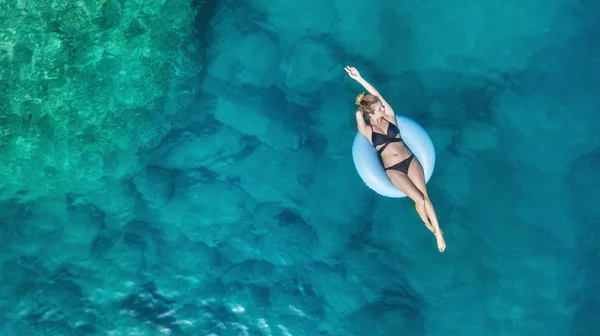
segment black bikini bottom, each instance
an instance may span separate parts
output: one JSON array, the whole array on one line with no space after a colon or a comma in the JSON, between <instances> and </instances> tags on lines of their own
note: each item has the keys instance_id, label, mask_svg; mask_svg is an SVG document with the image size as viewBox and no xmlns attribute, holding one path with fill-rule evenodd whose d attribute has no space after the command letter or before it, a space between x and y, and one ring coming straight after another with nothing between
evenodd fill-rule
<instances>
[{"instance_id":1,"label":"black bikini bottom","mask_svg":"<svg viewBox=\"0 0 600 336\"><path fill-rule=\"evenodd\" d=\"M396 170L401 172L407 175L411 163L414 157L414 154L411 154L411 156L404 160L393 165L389 167L385 168L385 170Z\"/></svg>"}]
</instances>

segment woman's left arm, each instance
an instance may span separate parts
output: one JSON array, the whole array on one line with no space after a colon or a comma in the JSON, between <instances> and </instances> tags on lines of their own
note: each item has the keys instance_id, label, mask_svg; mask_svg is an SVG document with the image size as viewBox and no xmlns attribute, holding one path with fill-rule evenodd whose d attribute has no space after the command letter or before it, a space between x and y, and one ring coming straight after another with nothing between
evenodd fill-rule
<instances>
[{"instance_id":1,"label":"woman's left arm","mask_svg":"<svg viewBox=\"0 0 600 336\"><path fill-rule=\"evenodd\" d=\"M385 108L385 113L390 116L394 116L394 112L391 107L375 87L374 87L362 77L356 68L347 66L346 65L345 69L349 76L355 80L363 86L369 93L378 97L381 101Z\"/></svg>"},{"instance_id":2,"label":"woman's left arm","mask_svg":"<svg viewBox=\"0 0 600 336\"><path fill-rule=\"evenodd\" d=\"M375 89L372 85L359 75L359 77L355 80L359 83L371 94L377 96L381 101L385 108L385 113L389 116L395 116L394 112L392 108L383 97L378 90Z\"/></svg>"}]
</instances>

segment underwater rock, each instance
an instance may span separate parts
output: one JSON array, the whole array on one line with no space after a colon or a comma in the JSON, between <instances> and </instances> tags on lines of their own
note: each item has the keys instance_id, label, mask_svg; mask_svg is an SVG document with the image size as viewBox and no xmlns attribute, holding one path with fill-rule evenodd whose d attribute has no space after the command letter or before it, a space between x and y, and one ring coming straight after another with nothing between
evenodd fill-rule
<instances>
[{"instance_id":1,"label":"underwater rock","mask_svg":"<svg viewBox=\"0 0 600 336\"><path fill-rule=\"evenodd\" d=\"M159 148L157 155L156 164L166 169L188 169L214 165L220 165L231 160L230 158L244 149L246 141L241 134L228 126L219 123L212 128L201 133L196 133L188 131L180 131L172 132L165 143Z\"/></svg>"},{"instance_id":2,"label":"underwater rock","mask_svg":"<svg viewBox=\"0 0 600 336\"><path fill-rule=\"evenodd\" d=\"M168 204L164 206L158 214L158 220L164 224L165 235L171 239L182 234L192 241L202 242L209 246L216 246L220 241L225 241L248 226L251 217L249 211L252 206L252 202L243 190L229 183L219 182L190 184L186 182L176 188L173 198Z\"/></svg>"},{"instance_id":3,"label":"underwater rock","mask_svg":"<svg viewBox=\"0 0 600 336\"><path fill-rule=\"evenodd\" d=\"M437 125L429 125L426 130L427 130L433 142L437 157L441 156L452 144L454 138L457 132L454 128ZM435 175L435 168L434 173Z\"/></svg>"},{"instance_id":4,"label":"underwater rock","mask_svg":"<svg viewBox=\"0 0 600 336\"><path fill-rule=\"evenodd\" d=\"M317 0L309 0L307 1L288 3L267 3L260 1L252 1L252 6L259 12L264 14L262 21L263 26L271 33L276 35L282 45L283 50L294 46L299 39L308 36L316 36L331 33L337 20L336 10L314 10L324 4ZM306 17L311 17L311 20L305 20ZM355 29L351 32L355 33ZM328 4L333 6L333 3Z\"/></svg>"},{"instance_id":5,"label":"underwater rock","mask_svg":"<svg viewBox=\"0 0 600 336\"><path fill-rule=\"evenodd\" d=\"M105 214L98 208L91 204L74 204L69 207L67 218L62 228L62 235L63 241L67 243L91 246L91 244L95 239L100 229L104 226Z\"/></svg>"},{"instance_id":6,"label":"underwater rock","mask_svg":"<svg viewBox=\"0 0 600 336\"><path fill-rule=\"evenodd\" d=\"M298 266L307 264L313 261L313 252L317 243L316 237L314 231L309 226L300 224L291 224L275 229L259 240L257 247L261 258L275 265L284 266L289 266L294 265Z\"/></svg>"},{"instance_id":7,"label":"underwater rock","mask_svg":"<svg viewBox=\"0 0 600 336\"><path fill-rule=\"evenodd\" d=\"M364 224L370 215L368 207L374 194L361 181L351 159L345 160L335 160L328 157L322 157L314 164L313 171L323 171L328 173L315 174L306 191L307 195L318 195L318 197L307 197L301 210L301 214L315 230L319 241L318 248L315 252L322 258L326 258L329 254L341 250L346 243L348 238L357 232Z\"/></svg>"},{"instance_id":8,"label":"underwater rock","mask_svg":"<svg viewBox=\"0 0 600 336\"><path fill-rule=\"evenodd\" d=\"M464 149L473 153L489 151L497 149L499 145L499 140L497 134L497 128L489 124L481 123L479 122L469 121L462 129L460 133L460 143Z\"/></svg>"},{"instance_id":9,"label":"underwater rock","mask_svg":"<svg viewBox=\"0 0 600 336\"><path fill-rule=\"evenodd\" d=\"M279 153L281 155L273 155L273 148L263 143L256 148L250 155L241 162L213 167L215 171L224 176L234 177L240 180L238 185L257 202L274 202L284 207L297 208L296 201L303 198L307 191L302 179L302 175L310 175L314 168L314 152L309 149L301 148L297 150L289 150Z\"/></svg>"},{"instance_id":10,"label":"underwater rock","mask_svg":"<svg viewBox=\"0 0 600 336\"><path fill-rule=\"evenodd\" d=\"M243 134L254 136L277 151L284 150L297 150L300 139L293 129L287 127L287 125L269 117L265 112L260 110L253 106L248 106L226 98L222 96L218 101L214 114L217 120Z\"/></svg>"},{"instance_id":11,"label":"underwater rock","mask_svg":"<svg viewBox=\"0 0 600 336\"><path fill-rule=\"evenodd\" d=\"M172 180L173 180L173 173L165 169L155 166L148 166L142 171L135 175L132 180L137 191L141 193L142 198L151 209L157 210L169 202L173 194L174 188Z\"/></svg>"},{"instance_id":12,"label":"underwater rock","mask_svg":"<svg viewBox=\"0 0 600 336\"><path fill-rule=\"evenodd\" d=\"M226 286L234 284L254 285L261 287L268 288L272 286L276 283L286 278L288 275L282 268L268 262L260 260L247 260L226 269L220 277L220 281Z\"/></svg>"},{"instance_id":13,"label":"underwater rock","mask_svg":"<svg viewBox=\"0 0 600 336\"><path fill-rule=\"evenodd\" d=\"M130 316L144 324L149 324L158 330L169 335L183 335L183 331L180 326L176 318L176 312L172 307L176 302L165 297L157 292L157 289L153 282L149 282L141 286L135 293L126 297L120 301L121 313Z\"/></svg>"},{"instance_id":14,"label":"underwater rock","mask_svg":"<svg viewBox=\"0 0 600 336\"><path fill-rule=\"evenodd\" d=\"M433 177L436 186L444 191L445 202L458 206L468 206L471 199L472 179L473 179L470 172L470 159L465 157L455 157L451 159L447 158L443 164L439 164Z\"/></svg>"},{"instance_id":15,"label":"underwater rock","mask_svg":"<svg viewBox=\"0 0 600 336\"><path fill-rule=\"evenodd\" d=\"M348 282L342 270L335 270L322 264L318 264L313 267L313 271L308 273L307 281L311 284L315 294L320 297L325 301L325 312L323 322L327 324L335 324L349 315L359 310L368 304L367 298L362 294L361 287Z\"/></svg>"},{"instance_id":16,"label":"underwater rock","mask_svg":"<svg viewBox=\"0 0 600 336\"><path fill-rule=\"evenodd\" d=\"M315 95L320 91L322 86L327 85L328 82L336 80L340 74L340 64L334 57L332 52L328 46L311 39L301 39L286 54L281 66L283 74L283 85L287 88L286 92L289 102L303 103L303 95Z\"/></svg>"},{"instance_id":17,"label":"underwater rock","mask_svg":"<svg viewBox=\"0 0 600 336\"><path fill-rule=\"evenodd\" d=\"M11 17L12 29L3 33L0 49L1 94L7 97L2 104L2 143L0 155L4 163L0 169L0 188L4 196L28 200L47 195L58 195L70 192L85 193L92 190L110 188L105 183L106 177L121 178L135 172L141 165L139 154L155 146L169 130L176 111L190 104L197 91L195 79L200 71L202 59L196 57L201 41L194 38L192 26L197 10L189 1L175 1L166 5L159 1L150 1L140 4L130 1L102 1L22 3L2 8L5 14Z\"/></svg>"},{"instance_id":18,"label":"underwater rock","mask_svg":"<svg viewBox=\"0 0 600 336\"><path fill-rule=\"evenodd\" d=\"M214 28L218 33L225 40L220 43L231 43L231 47L220 50L219 54L212 60L208 66L208 70L211 76L222 81L229 82L231 78L236 78L237 85L248 85L259 86L267 88L274 86L280 83L280 72L275 70L280 64L282 57L282 52L276 39L262 31L250 32L236 30L236 20L221 20L216 22ZM246 62L247 55L252 55L252 62ZM239 15L246 15L244 12Z\"/></svg>"}]
</instances>

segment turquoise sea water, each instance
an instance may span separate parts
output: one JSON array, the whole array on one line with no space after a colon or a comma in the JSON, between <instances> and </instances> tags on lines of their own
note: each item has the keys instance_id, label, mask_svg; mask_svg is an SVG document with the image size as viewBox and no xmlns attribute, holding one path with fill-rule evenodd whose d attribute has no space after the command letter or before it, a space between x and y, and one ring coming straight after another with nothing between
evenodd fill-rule
<instances>
[{"instance_id":1,"label":"turquoise sea water","mask_svg":"<svg viewBox=\"0 0 600 336\"><path fill-rule=\"evenodd\" d=\"M319 335L336 336L349 335L600 335L599 263L600 112L600 3L596 1L419 1L313 0L298 1L168 0L135 0L27 1L0 2L0 335ZM437 166L428 187L449 247L441 255L410 201L384 198L367 189L353 167L350 149L355 132L353 97L363 90L346 76L344 65L356 66L399 112L417 121L430 133L437 151Z\"/></svg>"}]
</instances>

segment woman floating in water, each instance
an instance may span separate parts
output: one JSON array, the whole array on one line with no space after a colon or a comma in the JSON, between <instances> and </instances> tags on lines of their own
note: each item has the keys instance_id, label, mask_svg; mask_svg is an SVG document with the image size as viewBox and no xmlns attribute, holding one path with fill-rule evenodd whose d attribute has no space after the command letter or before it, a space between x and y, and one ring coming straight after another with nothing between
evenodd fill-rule
<instances>
[{"instance_id":1,"label":"woman floating in water","mask_svg":"<svg viewBox=\"0 0 600 336\"><path fill-rule=\"evenodd\" d=\"M404 143L400 134L394 112L390 106L376 89L361 77L358 71L353 67L346 66L345 69L349 76L361 84L370 94L359 94L356 98L356 104L360 106L356 112L357 130L368 139L379 152L387 175L393 184L414 201L416 209L426 227L435 235L440 253L444 251L446 246L434 209L427 192L423 168L419 161ZM365 122L365 118L369 121L368 126Z\"/></svg>"}]
</instances>

